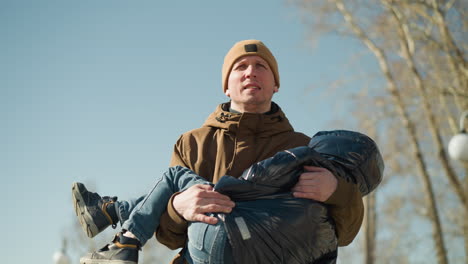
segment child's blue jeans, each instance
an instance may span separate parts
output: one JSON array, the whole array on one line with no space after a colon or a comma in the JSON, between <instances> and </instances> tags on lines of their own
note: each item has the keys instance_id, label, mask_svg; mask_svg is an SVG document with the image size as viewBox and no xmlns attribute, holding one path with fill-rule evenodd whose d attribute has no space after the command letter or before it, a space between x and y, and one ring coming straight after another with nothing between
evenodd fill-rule
<instances>
[{"instance_id":1,"label":"child's blue jeans","mask_svg":"<svg viewBox=\"0 0 468 264\"><path fill-rule=\"evenodd\" d=\"M143 245L153 236L159 224L160 217L166 209L167 204L171 196L176 192L182 191L196 184L211 184L209 181L197 175L192 171L186 168L179 166L169 168L159 179L147 195L134 199L116 202L118 213L121 220L122 228L129 231L135 235ZM211 225L199 222L190 222L188 230L188 244L184 254L189 263L229 263L223 260L232 260L232 255L229 255L230 249L223 223L220 218L217 225Z\"/></svg>"}]
</instances>

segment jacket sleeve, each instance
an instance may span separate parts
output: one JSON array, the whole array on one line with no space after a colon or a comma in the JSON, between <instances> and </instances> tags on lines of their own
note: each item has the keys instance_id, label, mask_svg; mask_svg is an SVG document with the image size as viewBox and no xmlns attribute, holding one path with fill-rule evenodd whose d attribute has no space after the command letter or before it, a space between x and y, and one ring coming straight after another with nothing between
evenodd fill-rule
<instances>
[{"instance_id":1,"label":"jacket sleeve","mask_svg":"<svg viewBox=\"0 0 468 264\"><path fill-rule=\"evenodd\" d=\"M340 177L337 177L338 181L337 188L330 198L324 203L329 205L331 216L335 222L338 241L338 246L345 246L351 243L358 233L362 223L364 215L364 207L361 194L357 184L351 183Z\"/></svg>"},{"instance_id":2,"label":"jacket sleeve","mask_svg":"<svg viewBox=\"0 0 468 264\"><path fill-rule=\"evenodd\" d=\"M165 245L172 250L183 247L186 243L187 237L187 232L188 224L182 216L177 213L173 206L173 198L179 193L174 193L170 199L167 205L167 210L163 213L161 217L159 226L156 231L156 237L160 243ZM180 137L174 148L170 164L170 167L178 165L190 168L183 160L180 149L181 141Z\"/></svg>"}]
</instances>

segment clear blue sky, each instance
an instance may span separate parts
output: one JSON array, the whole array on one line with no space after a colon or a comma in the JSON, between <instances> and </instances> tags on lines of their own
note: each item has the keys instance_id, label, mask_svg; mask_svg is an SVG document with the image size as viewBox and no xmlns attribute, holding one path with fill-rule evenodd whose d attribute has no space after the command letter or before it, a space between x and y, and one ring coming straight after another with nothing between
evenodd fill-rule
<instances>
[{"instance_id":1,"label":"clear blue sky","mask_svg":"<svg viewBox=\"0 0 468 264\"><path fill-rule=\"evenodd\" d=\"M337 128L330 125L331 120L345 114L345 108L336 107L336 101L345 98L323 98L323 89L308 90L310 86L318 87L343 74L342 60L349 54L352 45L342 40L331 38L324 39L314 51L307 47L304 27L297 18L297 10L285 5L285 1L237 1L73 0L0 0L0 170L3 204L0 222L5 236L0 245L4 263L52 263L51 255L60 248L62 233L73 221L70 187L74 180L93 184L102 194L117 195L122 199L146 193L158 175L167 168L173 144L181 133L200 126L217 104L227 100L221 90L221 66L224 55L236 41L253 38L263 40L276 56L279 63L281 79L281 89L274 99L283 109L296 129L310 135L320 130Z\"/></svg>"}]
</instances>

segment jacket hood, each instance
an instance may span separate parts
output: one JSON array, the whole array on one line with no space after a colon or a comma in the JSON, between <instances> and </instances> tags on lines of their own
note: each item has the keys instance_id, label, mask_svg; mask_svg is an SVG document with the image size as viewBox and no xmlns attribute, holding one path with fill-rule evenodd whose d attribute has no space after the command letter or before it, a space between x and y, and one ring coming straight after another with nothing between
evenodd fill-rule
<instances>
[{"instance_id":1,"label":"jacket hood","mask_svg":"<svg viewBox=\"0 0 468 264\"><path fill-rule=\"evenodd\" d=\"M217 106L216 110L211 114L209 116L203 125L205 127L210 127L222 129L227 133L237 133L239 126L242 126L242 131L245 135L258 134L262 137L268 137L280 133L293 131L293 128L286 117L284 113L276 103L272 102L271 111L265 114L249 113L234 113L229 111L230 105L230 101Z\"/></svg>"}]
</instances>

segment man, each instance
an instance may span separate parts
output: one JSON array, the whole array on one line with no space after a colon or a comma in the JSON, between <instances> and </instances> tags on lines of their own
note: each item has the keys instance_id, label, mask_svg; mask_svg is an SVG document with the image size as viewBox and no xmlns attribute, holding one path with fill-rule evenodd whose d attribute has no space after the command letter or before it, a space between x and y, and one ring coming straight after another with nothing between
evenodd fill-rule
<instances>
[{"instance_id":1,"label":"man","mask_svg":"<svg viewBox=\"0 0 468 264\"><path fill-rule=\"evenodd\" d=\"M225 57L222 72L222 85L224 93L231 99L228 103L221 104L208 118L202 127L183 134L176 143L170 166L178 165L189 168L202 177L215 183L224 175L239 177L244 170L254 163L272 156L278 151L306 145L311 138L301 133L295 132L278 105L272 102L273 94L279 91L280 83L278 67L275 57L260 40L244 40L235 44ZM295 197L311 199L324 202L329 206L331 215L336 225L339 246L349 245L358 232L363 218L363 210L362 198L356 185L347 182L332 175L328 170L317 167L306 167L297 184L292 190ZM172 249L176 249L187 245L187 223L195 221L216 224L218 219L205 213L221 212L228 213L232 210L233 204L228 197L214 191L210 185L195 185L182 192L174 194L167 205L167 212L163 214L156 236L160 242ZM180 253L172 262L176 263L182 257Z\"/></svg>"},{"instance_id":2,"label":"man","mask_svg":"<svg viewBox=\"0 0 468 264\"><path fill-rule=\"evenodd\" d=\"M311 139L305 135L294 131L281 109L271 101L273 94L279 91L279 74L276 60L269 50L262 42L255 40L237 42L225 57L222 74L224 92L232 100L219 106L201 128L190 131L182 135L175 146L168 177L162 177L147 197L142 197L130 202L125 201L117 202L115 198L104 197L88 192L83 184L75 184L73 190L75 209L85 231L92 237L111 224L115 226L120 221L124 230L115 237L113 243L81 259L81 263L118 263L114 260L131 260L124 263L137 263L138 248L148 240L158 225L156 234L159 241L173 249L184 247L200 249L200 245L192 244L207 239L209 235L195 236L197 241L187 241L187 223L207 223L202 231L212 228L219 228L219 220L210 213L229 213L235 205L229 197L214 191L211 185L206 184L206 180L215 183L224 175L239 177L245 169L256 162L267 159L279 151L307 145ZM306 172L300 175L298 183L292 188L294 197L306 198L324 202L329 206L330 214L335 221L339 246L346 245L350 243L359 230L363 214L362 200L357 186L335 176L325 168L309 166L304 166ZM184 184L180 179L188 169L201 177L198 181L205 184L196 184L181 192L176 193L169 199L172 190L176 191L184 188L168 188L161 192L155 190L165 178L171 186ZM167 210L159 219L161 213L154 213L155 206L161 211L160 201L168 201ZM191 254L179 254L174 261L182 258L191 260ZM225 244L210 237L211 243ZM222 247L215 255L224 256ZM162 195L154 196L155 191Z\"/></svg>"}]
</instances>

